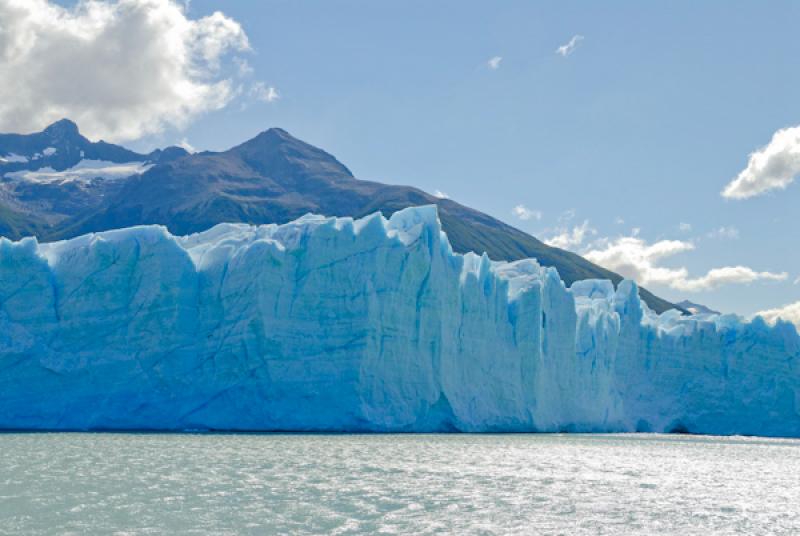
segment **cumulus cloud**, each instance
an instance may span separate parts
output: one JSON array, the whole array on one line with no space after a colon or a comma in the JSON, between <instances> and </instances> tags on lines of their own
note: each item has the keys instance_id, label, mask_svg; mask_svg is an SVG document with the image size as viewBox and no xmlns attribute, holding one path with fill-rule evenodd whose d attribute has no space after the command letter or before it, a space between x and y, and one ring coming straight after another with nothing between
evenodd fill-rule
<instances>
[{"instance_id":1,"label":"cumulus cloud","mask_svg":"<svg viewBox=\"0 0 800 536\"><path fill-rule=\"evenodd\" d=\"M774 324L780 319L793 323L800 327L800 302L796 302L785 306L778 308L761 311L757 313L753 316L760 316L769 323Z\"/></svg>"},{"instance_id":2,"label":"cumulus cloud","mask_svg":"<svg viewBox=\"0 0 800 536\"><path fill-rule=\"evenodd\" d=\"M682 232L688 232L692 230L692 225L688 223L682 222L679 225L679 230Z\"/></svg>"},{"instance_id":3,"label":"cumulus cloud","mask_svg":"<svg viewBox=\"0 0 800 536\"><path fill-rule=\"evenodd\" d=\"M665 267L664 261L679 254L695 250L696 246L693 242L684 240L661 240L651 243L639 236L640 228L633 228L628 236L597 238L598 233L586 219L582 224L569 227L564 224L575 216L573 210L559 217L560 224L544 242L551 246L572 251L595 263L634 281L643 286L660 285L686 292L695 292L713 289L728 284L746 284L758 281L783 281L788 279L788 274L784 272L757 271L746 266L727 266L710 269L705 275L691 276L687 267ZM738 230L732 227L722 227L714 231L715 235L730 238L738 238ZM687 224L682 224L679 228L687 232L692 228Z\"/></svg>"},{"instance_id":4,"label":"cumulus cloud","mask_svg":"<svg viewBox=\"0 0 800 536\"><path fill-rule=\"evenodd\" d=\"M247 37L239 23L219 12L197 19L188 18L185 4L174 0L85 0L66 8L47 0L0 0L0 131L31 132L63 117L74 119L89 137L120 141L160 132L167 127L182 127L201 114L224 107L237 95L238 89L224 62L233 54L246 52L250 49ZM250 68L246 63L239 62L239 70Z\"/></svg>"},{"instance_id":5,"label":"cumulus cloud","mask_svg":"<svg viewBox=\"0 0 800 536\"><path fill-rule=\"evenodd\" d=\"M585 258L618 273L627 278L632 279L643 285L654 283L668 283L676 279L685 279L689 276L686 268L672 269L656 265L661 259L694 249L691 243L675 240L665 240L652 244L648 244L642 239L635 236L628 236L612 240L606 239L598 241L594 248L583 252Z\"/></svg>"},{"instance_id":6,"label":"cumulus cloud","mask_svg":"<svg viewBox=\"0 0 800 536\"><path fill-rule=\"evenodd\" d=\"M556 54L566 57L570 55L574 52L578 45L584 38L582 35L574 35L566 44L559 46L556 50Z\"/></svg>"},{"instance_id":7,"label":"cumulus cloud","mask_svg":"<svg viewBox=\"0 0 800 536\"><path fill-rule=\"evenodd\" d=\"M521 220L527 221L533 219L537 220L541 220L542 216L541 212L537 210L532 210L522 204L519 204L512 209L512 214Z\"/></svg>"},{"instance_id":8,"label":"cumulus cloud","mask_svg":"<svg viewBox=\"0 0 800 536\"><path fill-rule=\"evenodd\" d=\"M609 269L644 286L653 284L662 285L686 292L694 292L713 289L726 284L744 284L759 281L782 281L787 279L788 274L763 271L759 272L745 266L730 266L711 269L705 275L698 277L691 277L687 268L683 267L672 268L661 265L664 259L695 249L694 243L678 240L663 240L650 244L635 235L612 240L604 239L597 242L590 248L583 252L583 256L593 262Z\"/></svg>"},{"instance_id":9,"label":"cumulus cloud","mask_svg":"<svg viewBox=\"0 0 800 536\"><path fill-rule=\"evenodd\" d=\"M487 65L490 70L497 70L500 66L501 63L503 59L501 56L494 56L487 61Z\"/></svg>"},{"instance_id":10,"label":"cumulus cloud","mask_svg":"<svg viewBox=\"0 0 800 536\"><path fill-rule=\"evenodd\" d=\"M800 126L778 130L774 135L768 145L751 154L746 168L738 174L736 178L726 186L722 193L724 197L731 199L744 199L756 196L772 190L786 188L800 173Z\"/></svg>"},{"instance_id":11,"label":"cumulus cloud","mask_svg":"<svg viewBox=\"0 0 800 536\"><path fill-rule=\"evenodd\" d=\"M691 279L681 280L674 281L671 286L678 289L693 292L712 289L727 284L746 284L758 281L783 281L787 279L788 275L786 272L776 273L765 271L756 271L751 268L743 266L732 266L728 267L717 268L709 270L705 276Z\"/></svg>"},{"instance_id":12,"label":"cumulus cloud","mask_svg":"<svg viewBox=\"0 0 800 536\"><path fill-rule=\"evenodd\" d=\"M597 231L589 226L589 221L585 220L581 225L575 226L571 229L561 228L555 236L545 239L545 243L553 247L564 249L575 250L579 248L590 235L595 235Z\"/></svg>"}]
</instances>

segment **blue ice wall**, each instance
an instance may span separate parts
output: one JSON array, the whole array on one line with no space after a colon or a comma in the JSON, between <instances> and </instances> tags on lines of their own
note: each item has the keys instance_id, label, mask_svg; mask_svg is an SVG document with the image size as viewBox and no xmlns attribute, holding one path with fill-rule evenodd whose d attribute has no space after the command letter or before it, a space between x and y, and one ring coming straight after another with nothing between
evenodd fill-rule
<instances>
[{"instance_id":1,"label":"blue ice wall","mask_svg":"<svg viewBox=\"0 0 800 536\"><path fill-rule=\"evenodd\" d=\"M582 281L567 290L554 269L541 267L532 259L503 264L475 254L454 254L441 228L434 206L402 210L386 221L379 213L360 220L309 216L285 225L222 224L199 234L178 238L156 225L93 234L58 243L38 244L33 238L14 243L0 238L0 429L167 429L394 431L686 431L698 433L800 436L800 338L792 324L766 325L760 318L748 323L736 316L680 316L676 311L657 316L646 308L632 282Z\"/></svg>"}]
</instances>

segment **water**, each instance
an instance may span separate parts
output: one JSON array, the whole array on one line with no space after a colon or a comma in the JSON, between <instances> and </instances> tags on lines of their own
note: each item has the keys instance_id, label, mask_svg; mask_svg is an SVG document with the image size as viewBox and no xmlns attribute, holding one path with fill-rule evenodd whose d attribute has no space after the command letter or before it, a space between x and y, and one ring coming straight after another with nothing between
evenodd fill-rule
<instances>
[{"instance_id":1,"label":"water","mask_svg":"<svg viewBox=\"0 0 800 536\"><path fill-rule=\"evenodd\" d=\"M230 534L317 533L598 534L797 534L800 530L800 441L647 435L229 435L67 434L0 434L0 534Z\"/></svg>"}]
</instances>

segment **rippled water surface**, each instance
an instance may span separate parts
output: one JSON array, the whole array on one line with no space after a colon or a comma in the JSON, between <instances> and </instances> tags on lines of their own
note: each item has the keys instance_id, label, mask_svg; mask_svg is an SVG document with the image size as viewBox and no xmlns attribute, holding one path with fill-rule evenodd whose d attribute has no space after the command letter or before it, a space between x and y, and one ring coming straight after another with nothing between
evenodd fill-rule
<instances>
[{"instance_id":1,"label":"rippled water surface","mask_svg":"<svg viewBox=\"0 0 800 536\"><path fill-rule=\"evenodd\" d=\"M800 441L644 435L593 436L579 435L178 435L116 434L0 434L0 534L162 534L385 533L534 534L800 534Z\"/></svg>"}]
</instances>

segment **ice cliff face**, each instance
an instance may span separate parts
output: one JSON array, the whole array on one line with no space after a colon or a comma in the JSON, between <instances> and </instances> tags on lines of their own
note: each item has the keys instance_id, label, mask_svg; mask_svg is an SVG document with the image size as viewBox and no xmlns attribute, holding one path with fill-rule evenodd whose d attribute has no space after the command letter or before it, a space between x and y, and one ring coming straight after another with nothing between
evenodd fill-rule
<instances>
[{"instance_id":1,"label":"ice cliff face","mask_svg":"<svg viewBox=\"0 0 800 536\"><path fill-rule=\"evenodd\" d=\"M402 210L388 220L377 214L363 219L307 217L285 225L220 225L199 234L176 238L158 225L109 231L51 244L0 239L0 429L150 429L462 431L686 431L702 433L800 436L800 338L792 324L746 323L735 316L654 315L640 300L634 283L624 282L616 289L607 281L581 281L566 289L555 270L542 268L533 260L497 264L475 254L455 255L441 229L434 206Z\"/></svg>"}]
</instances>

